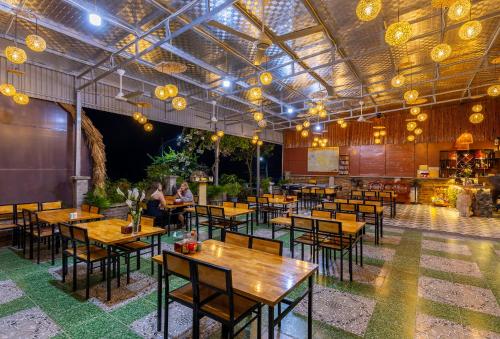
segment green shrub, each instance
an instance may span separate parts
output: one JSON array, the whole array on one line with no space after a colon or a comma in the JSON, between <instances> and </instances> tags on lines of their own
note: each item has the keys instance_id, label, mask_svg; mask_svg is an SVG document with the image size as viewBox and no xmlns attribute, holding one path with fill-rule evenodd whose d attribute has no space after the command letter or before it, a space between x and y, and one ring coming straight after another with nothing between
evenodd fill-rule
<instances>
[{"instance_id":1,"label":"green shrub","mask_svg":"<svg viewBox=\"0 0 500 339\"><path fill-rule=\"evenodd\" d=\"M239 179L237 175L233 174L223 174L220 178L219 183L222 185L232 184L236 183L240 184L241 183L241 179Z\"/></svg>"},{"instance_id":2,"label":"green shrub","mask_svg":"<svg viewBox=\"0 0 500 339\"><path fill-rule=\"evenodd\" d=\"M96 189L88 192L85 197L84 202L89 205L99 207L101 211L108 209L111 205L111 201L107 198L106 193Z\"/></svg>"},{"instance_id":3,"label":"green shrub","mask_svg":"<svg viewBox=\"0 0 500 339\"><path fill-rule=\"evenodd\" d=\"M207 188L207 198L212 200L220 196L223 192L223 188L222 186L210 185Z\"/></svg>"},{"instance_id":4,"label":"green shrub","mask_svg":"<svg viewBox=\"0 0 500 339\"><path fill-rule=\"evenodd\" d=\"M241 184L237 183L239 182L235 182L233 183L229 183L223 186L224 193L225 191L229 197L237 197L240 192L242 188Z\"/></svg>"}]
</instances>

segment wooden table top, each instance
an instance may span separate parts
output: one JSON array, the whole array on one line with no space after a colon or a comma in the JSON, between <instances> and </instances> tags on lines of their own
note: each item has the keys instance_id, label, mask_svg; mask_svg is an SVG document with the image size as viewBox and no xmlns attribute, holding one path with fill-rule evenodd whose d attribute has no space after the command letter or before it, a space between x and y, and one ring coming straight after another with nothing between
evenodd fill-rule
<instances>
[{"instance_id":1,"label":"wooden table top","mask_svg":"<svg viewBox=\"0 0 500 339\"><path fill-rule=\"evenodd\" d=\"M70 208L66 209L61 209L42 211L37 212L38 217L40 221L46 222L52 224L65 223L69 222L89 220L96 219L100 219L104 217L103 215L94 213L87 212L80 209ZM70 217L70 213L74 213L77 212L77 217L72 219Z\"/></svg>"},{"instance_id":2,"label":"wooden table top","mask_svg":"<svg viewBox=\"0 0 500 339\"><path fill-rule=\"evenodd\" d=\"M189 207L194 205L194 202L185 202L177 204L172 203L169 201L167 201L167 203L165 207L162 208L167 209L173 209L178 208Z\"/></svg>"},{"instance_id":3,"label":"wooden table top","mask_svg":"<svg viewBox=\"0 0 500 339\"><path fill-rule=\"evenodd\" d=\"M231 207L227 207L215 205L206 205L209 207L219 207L224 209L224 212L225 216L231 218L243 215L250 214L254 212L254 209L244 209ZM186 208L185 211L193 213L195 213L195 209L196 208L192 207L190 208Z\"/></svg>"},{"instance_id":4,"label":"wooden table top","mask_svg":"<svg viewBox=\"0 0 500 339\"><path fill-rule=\"evenodd\" d=\"M89 239L95 241L108 245L116 244L134 240L141 237L145 237L159 234L163 234L167 231L159 227L141 226L141 231L133 235L131 234L121 234L121 227L129 225L129 221L121 219L109 219L86 223L82 223L76 226L88 229L88 235Z\"/></svg>"},{"instance_id":5,"label":"wooden table top","mask_svg":"<svg viewBox=\"0 0 500 339\"><path fill-rule=\"evenodd\" d=\"M319 265L290 258L271 254L214 240L207 240L203 243L201 251L187 256L201 261L229 268L232 270L232 275L233 287L236 293L271 306L275 305L285 297L292 290L316 271ZM159 255L152 258L158 263L163 263L163 257Z\"/></svg>"},{"instance_id":6,"label":"wooden table top","mask_svg":"<svg viewBox=\"0 0 500 339\"><path fill-rule=\"evenodd\" d=\"M280 198L268 198L268 202L271 204L280 204L284 205L293 204L297 202L298 200L295 196L292 201L285 201L284 199Z\"/></svg>"},{"instance_id":7,"label":"wooden table top","mask_svg":"<svg viewBox=\"0 0 500 339\"><path fill-rule=\"evenodd\" d=\"M309 215L299 214L293 214L293 216L323 221L336 221L342 223L342 232L348 234L356 235L366 224L366 222L362 222L346 220L322 218L318 217L313 217ZM275 224L291 226L291 217L278 217L271 220L270 222Z\"/></svg>"}]
</instances>

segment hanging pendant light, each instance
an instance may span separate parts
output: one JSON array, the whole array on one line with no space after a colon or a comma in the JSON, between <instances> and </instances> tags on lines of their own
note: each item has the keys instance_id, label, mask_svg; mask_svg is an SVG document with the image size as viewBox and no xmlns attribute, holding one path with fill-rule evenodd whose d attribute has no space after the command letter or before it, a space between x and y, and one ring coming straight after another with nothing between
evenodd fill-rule
<instances>
[{"instance_id":1,"label":"hanging pendant light","mask_svg":"<svg viewBox=\"0 0 500 339\"><path fill-rule=\"evenodd\" d=\"M27 105L29 102L29 98L26 94L17 92L13 97L14 102L20 105Z\"/></svg>"},{"instance_id":2,"label":"hanging pendant light","mask_svg":"<svg viewBox=\"0 0 500 339\"><path fill-rule=\"evenodd\" d=\"M7 59L11 62L15 64L22 64L27 60L27 56L25 51L17 46L17 14L15 17L14 30L15 30L14 34L14 38L15 44L14 46L7 46L5 49L5 55Z\"/></svg>"},{"instance_id":3,"label":"hanging pendant light","mask_svg":"<svg viewBox=\"0 0 500 339\"><path fill-rule=\"evenodd\" d=\"M268 85L272 83L273 78L271 73L269 72L265 72L261 74L259 78L262 85Z\"/></svg>"},{"instance_id":4,"label":"hanging pendant light","mask_svg":"<svg viewBox=\"0 0 500 339\"><path fill-rule=\"evenodd\" d=\"M412 28L409 22L403 21L399 21L392 24L387 28L385 35L385 41L391 46L398 46L403 44L407 42L411 38L412 32Z\"/></svg>"},{"instance_id":5,"label":"hanging pendant light","mask_svg":"<svg viewBox=\"0 0 500 339\"><path fill-rule=\"evenodd\" d=\"M258 121L257 125L261 128L265 128L267 125L267 121L265 119L261 119L263 120Z\"/></svg>"},{"instance_id":6,"label":"hanging pendant light","mask_svg":"<svg viewBox=\"0 0 500 339\"><path fill-rule=\"evenodd\" d=\"M417 115L421 112L421 108L419 107L412 107L410 110L410 114L413 115Z\"/></svg>"},{"instance_id":7,"label":"hanging pendant light","mask_svg":"<svg viewBox=\"0 0 500 339\"><path fill-rule=\"evenodd\" d=\"M448 17L452 20L460 20L467 16L471 9L471 4L470 0L457 0L451 4L448 10Z\"/></svg>"},{"instance_id":8,"label":"hanging pendant light","mask_svg":"<svg viewBox=\"0 0 500 339\"><path fill-rule=\"evenodd\" d=\"M222 138L225 134L223 130L218 130L216 133L216 135L220 138Z\"/></svg>"},{"instance_id":9,"label":"hanging pendant light","mask_svg":"<svg viewBox=\"0 0 500 339\"><path fill-rule=\"evenodd\" d=\"M417 128L417 123L413 121L409 122L407 124L407 129L408 131L412 131L415 130L416 126Z\"/></svg>"},{"instance_id":10,"label":"hanging pendant light","mask_svg":"<svg viewBox=\"0 0 500 339\"><path fill-rule=\"evenodd\" d=\"M318 147L318 142L314 141L312 144L313 149L314 148Z\"/></svg>"},{"instance_id":11,"label":"hanging pendant light","mask_svg":"<svg viewBox=\"0 0 500 339\"><path fill-rule=\"evenodd\" d=\"M424 131L420 128L416 128L413 132L414 134L418 136L419 134L420 136L423 132Z\"/></svg>"},{"instance_id":12,"label":"hanging pendant light","mask_svg":"<svg viewBox=\"0 0 500 339\"><path fill-rule=\"evenodd\" d=\"M348 124L345 122L344 122L340 125L341 127L342 128L344 129L347 128Z\"/></svg>"},{"instance_id":13,"label":"hanging pendant light","mask_svg":"<svg viewBox=\"0 0 500 339\"><path fill-rule=\"evenodd\" d=\"M132 116L134 120L138 121L139 119L142 115L141 113L136 111L137 112L133 112Z\"/></svg>"},{"instance_id":14,"label":"hanging pendant light","mask_svg":"<svg viewBox=\"0 0 500 339\"><path fill-rule=\"evenodd\" d=\"M263 145L263 141L262 140L258 140L257 143L258 146L262 146Z\"/></svg>"},{"instance_id":15,"label":"hanging pendant light","mask_svg":"<svg viewBox=\"0 0 500 339\"><path fill-rule=\"evenodd\" d=\"M216 141L220 138L215 134L211 135L211 141L214 142L218 142Z\"/></svg>"},{"instance_id":16,"label":"hanging pendant light","mask_svg":"<svg viewBox=\"0 0 500 339\"><path fill-rule=\"evenodd\" d=\"M319 118L323 118L322 119L327 117L327 111L323 109L321 110L320 110L318 114Z\"/></svg>"},{"instance_id":17,"label":"hanging pendant light","mask_svg":"<svg viewBox=\"0 0 500 339\"><path fill-rule=\"evenodd\" d=\"M380 136L380 132L379 131L375 131L373 134L375 138L381 137Z\"/></svg>"},{"instance_id":18,"label":"hanging pendant light","mask_svg":"<svg viewBox=\"0 0 500 339\"><path fill-rule=\"evenodd\" d=\"M474 113L470 115L469 120L470 122L474 124L478 124L482 122L484 119L484 115L481 113Z\"/></svg>"},{"instance_id":19,"label":"hanging pendant light","mask_svg":"<svg viewBox=\"0 0 500 339\"><path fill-rule=\"evenodd\" d=\"M147 117L143 115L141 115L141 116L138 120L139 123L143 125L147 123L148 121Z\"/></svg>"},{"instance_id":20,"label":"hanging pendant light","mask_svg":"<svg viewBox=\"0 0 500 339\"><path fill-rule=\"evenodd\" d=\"M407 138L408 141L411 142L415 141L415 136L413 135L408 135Z\"/></svg>"},{"instance_id":21,"label":"hanging pendant light","mask_svg":"<svg viewBox=\"0 0 500 339\"><path fill-rule=\"evenodd\" d=\"M255 112L253 115L253 119L258 122L262 121L264 117L263 113L259 112Z\"/></svg>"},{"instance_id":22,"label":"hanging pendant light","mask_svg":"<svg viewBox=\"0 0 500 339\"><path fill-rule=\"evenodd\" d=\"M10 97L15 95L16 93L16 89L12 84L8 83L3 83L5 84L0 85L0 91L3 95L8 96Z\"/></svg>"},{"instance_id":23,"label":"hanging pendant light","mask_svg":"<svg viewBox=\"0 0 500 339\"><path fill-rule=\"evenodd\" d=\"M164 86L168 97L176 97L178 94L178 90L177 86L176 86L172 84L168 84Z\"/></svg>"},{"instance_id":24,"label":"hanging pendant light","mask_svg":"<svg viewBox=\"0 0 500 339\"><path fill-rule=\"evenodd\" d=\"M426 113L421 113L417 115L417 120L421 122L423 122L427 120L428 116Z\"/></svg>"},{"instance_id":25,"label":"hanging pendant light","mask_svg":"<svg viewBox=\"0 0 500 339\"><path fill-rule=\"evenodd\" d=\"M500 95L500 84L496 84L491 86L487 89L487 94L492 97L496 97Z\"/></svg>"},{"instance_id":26,"label":"hanging pendant light","mask_svg":"<svg viewBox=\"0 0 500 339\"><path fill-rule=\"evenodd\" d=\"M381 144L381 139L379 138L375 138L374 141L375 144Z\"/></svg>"},{"instance_id":27,"label":"hanging pendant light","mask_svg":"<svg viewBox=\"0 0 500 339\"><path fill-rule=\"evenodd\" d=\"M405 83L405 78L403 75L399 74L395 76L394 76L391 81L391 85L396 88L402 87Z\"/></svg>"},{"instance_id":28,"label":"hanging pendant light","mask_svg":"<svg viewBox=\"0 0 500 339\"><path fill-rule=\"evenodd\" d=\"M154 92L156 97L161 100L166 100L169 96L167 91L165 87L163 86L158 86L155 88L155 92Z\"/></svg>"},{"instance_id":29,"label":"hanging pendant light","mask_svg":"<svg viewBox=\"0 0 500 339\"><path fill-rule=\"evenodd\" d=\"M370 21L376 18L381 10L382 6L381 0L360 0L357 5L356 10L356 14L358 18L362 21Z\"/></svg>"},{"instance_id":30,"label":"hanging pendant light","mask_svg":"<svg viewBox=\"0 0 500 339\"><path fill-rule=\"evenodd\" d=\"M153 125L151 123L148 123L144 124L144 130L147 132L151 132L153 129Z\"/></svg>"},{"instance_id":31,"label":"hanging pendant light","mask_svg":"<svg viewBox=\"0 0 500 339\"><path fill-rule=\"evenodd\" d=\"M479 21L475 20L472 20L465 23L460 27L459 32L459 37L463 40L472 40L478 37L482 30L482 25Z\"/></svg>"},{"instance_id":32,"label":"hanging pendant light","mask_svg":"<svg viewBox=\"0 0 500 339\"><path fill-rule=\"evenodd\" d=\"M261 99L262 95L262 91L260 87L253 87L249 92L249 96L251 100L257 100Z\"/></svg>"},{"instance_id":33,"label":"hanging pendant light","mask_svg":"<svg viewBox=\"0 0 500 339\"><path fill-rule=\"evenodd\" d=\"M302 124L299 124L295 126L296 131L300 132L301 130L302 132L303 128Z\"/></svg>"},{"instance_id":34,"label":"hanging pendant light","mask_svg":"<svg viewBox=\"0 0 500 339\"><path fill-rule=\"evenodd\" d=\"M448 58L451 54L452 50L451 46L445 43L441 43L441 44L436 45L431 51L430 55L432 60L436 62L441 62Z\"/></svg>"},{"instance_id":35,"label":"hanging pendant light","mask_svg":"<svg viewBox=\"0 0 500 339\"><path fill-rule=\"evenodd\" d=\"M301 135L301 136L305 138L306 137L308 137L309 133L309 131L307 130L302 130Z\"/></svg>"},{"instance_id":36,"label":"hanging pendant light","mask_svg":"<svg viewBox=\"0 0 500 339\"><path fill-rule=\"evenodd\" d=\"M309 128L311 124L309 120L305 120L303 123L303 127L305 128Z\"/></svg>"},{"instance_id":37,"label":"hanging pendant light","mask_svg":"<svg viewBox=\"0 0 500 339\"><path fill-rule=\"evenodd\" d=\"M318 109L316 107L312 107L308 109L308 113L311 115L315 115L318 114Z\"/></svg>"},{"instance_id":38,"label":"hanging pendant light","mask_svg":"<svg viewBox=\"0 0 500 339\"><path fill-rule=\"evenodd\" d=\"M386 135L386 131L385 130L381 130L380 133L380 135L381 137L385 137Z\"/></svg>"},{"instance_id":39,"label":"hanging pendant light","mask_svg":"<svg viewBox=\"0 0 500 339\"><path fill-rule=\"evenodd\" d=\"M172 101L172 105L174 109L179 111L185 109L187 105L186 99L183 97L175 97Z\"/></svg>"},{"instance_id":40,"label":"hanging pendant light","mask_svg":"<svg viewBox=\"0 0 500 339\"><path fill-rule=\"evenodd\" d=\"M38 28L37 19L35 19L35 34L31 34L27 36L25 40L26 42L27 47L36 52L41 52L45 51L46 47L46 42L42 37L38 35Z\"/></svg>"},{"instance_id":41,"label":"hanging pendant light","mask_svg":"<svg viewBox=\"0 0 500 339\"><path fill-rule=\"evenodd\" d=\"M414 103L418 98L419 94L420 93L416 90L412 89L413 90L409 90L404 93L404 98L407 103L410 104Z\"/></svg>"},{"instance_id":42,"label":"hanging pendant light","mask_svg":"<svg viewBox=\"0 0 500 339\"><path fill-rule=\"evenodd\" d=\"M342 125L344 123L344 119L339 119L338 121L337 119L337 124L340 125Z\"/></svg>"},{"instance_id":43,"label":"hanging pendant light","mask_svg":"<svg viewBox=\"0 0 500 339\"><path fill-rule=\"evenodd\" d=\"M478 113L482 111L483 110L483 106L480 104L476 104L472 106L472 111L476 113Z\"/></svg>"}]
</instances>

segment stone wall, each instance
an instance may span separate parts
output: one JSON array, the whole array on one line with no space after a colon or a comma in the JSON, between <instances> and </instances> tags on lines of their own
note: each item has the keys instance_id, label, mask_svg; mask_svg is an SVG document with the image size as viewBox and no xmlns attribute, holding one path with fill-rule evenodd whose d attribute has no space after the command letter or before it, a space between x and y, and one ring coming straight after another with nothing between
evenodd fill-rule
<instances>
[{"instance_id":1,"label":"stone wall","mask_svg":"<svg viewBox=\"0 0 500 339\"><path fill-rule=\"evenodd\" d=\"M103 211L102 214L108 219L114 218L115 219L125 219L127 218L128 210L128 206L125 204L116 204L111 207Z\"/></svg>"}]
</instances>

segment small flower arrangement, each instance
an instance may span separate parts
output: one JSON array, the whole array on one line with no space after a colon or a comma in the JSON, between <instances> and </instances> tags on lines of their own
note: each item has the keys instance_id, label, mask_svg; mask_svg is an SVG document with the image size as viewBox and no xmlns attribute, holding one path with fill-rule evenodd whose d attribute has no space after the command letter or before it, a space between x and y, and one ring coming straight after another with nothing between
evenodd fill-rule
<instances>
[{"instance_id":1,"label":"small flower arrangement","mask_svg":"<svg viewBox=\"0 0 500 339\"><path fill-rule=\"evenodd\" d=\"M128 194L126 195L117 187L117 193L122 196L126 198L125 202L129 208L129 212L132 217L132 221L133 233L137 233L139 228L142 211L141 204L145 198L145 191L140 192L137 188L133 188L132 190L128 190Z\"/></svg>"},{"instance_id":2,"label":"small flower arrangement","mask_svg":"<svg viewBox=\"0 0 500 339\"><path fill-rule=\"evenodd\" d=\"M462 171L463 175L465 178L469 178L472 174L472 169L468 167L466 168Z\"/></svg>"}]
</instances>

